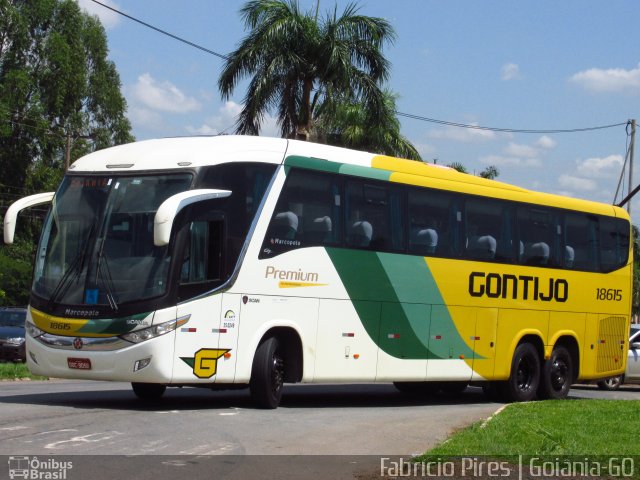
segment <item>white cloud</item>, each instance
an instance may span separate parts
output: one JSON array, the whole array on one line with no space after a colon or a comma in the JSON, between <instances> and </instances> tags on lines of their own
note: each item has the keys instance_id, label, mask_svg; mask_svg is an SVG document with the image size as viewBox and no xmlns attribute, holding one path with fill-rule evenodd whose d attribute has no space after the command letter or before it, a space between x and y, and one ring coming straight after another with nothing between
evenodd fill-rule
<instances>
[{"instance_id":1,"label":"white cloud","mask_svg":"<svg viewBox=\"0 0 640 480\"><path fill-rule=\"evenodd\" d=\"M566 174L561 174L558 180L559 185L564 188L573 191L584 191L591 192L597 190L597 184L593 179L588 179Z\"/></svg>"},{"instance_id":2,"label":"white cloud","mask_svg":"<svg viewBox=\"0 0 640 480\"><path fill-rule=\"evenodd\" d=\"M429 132L428 136L432 138L450 140L465 143L470 143L482 141L492 140L496 138L495 132L491 131L472 128L465 128L450 126L448 126L443 129ZM477 126L477 123L473 123L469 125Z\"/></svg>"},{"instance_id":3,"label":"white cloud","mask_svg":"<svg viewBox=\"0 0 640 480\"><path fill-rule=\"evenodd\" d=\"M132 124L137 127L141 127L146 129L159 131L165 129L166 125L161 114L139 105L130 105L127 112L127 115Z\"/></svg>"},{"instance_id":4,"label":"white cloud","mask_svg":"<svg viewBox=\"0 0 640 480\"><path fill-rule=\"evenodd\" d=\"M523 158L516 156L487 155L479 159L480 163L487 165L494 165L500 167L539 167L543 165L539 158Z\"/></svg>"},{"instance_id":5,"label":"white cloud","mask_svg":"<svg viewBox=\"0 0 640 480\"><path fill-rule=\"evenodd\" d=\"M517 80L523 78L518 65L514 63L509 63L504 65L501 69L501 79L504 81Z\"/></svg>"},{"instance_id":6,"label":"white cloud","mask_svg":"<svg viewBox=\"0 0 640 480\"><path fill-rule=\"evenodd\" d=\"M587 90L595 93L610 92L622 92L640 94L640 65L632 70L626 70L622 68L615 68L607 69L593 68L577 73L570 77L570 81L575 83L581 86Z\"/></svg>"},{"instance_id":7,"label":"white cloud","mask_svg":"<svg viewBox=\"0 0 640 480\"><path fill-rule=\"evenodd\" d=\"M97 16L100 20L105 29L110 29L114 27L119 23L121 19L120 15L115 12L95 3L90 0L77 0L78 5L85 10L91 15ZM120 11L121 9L118 4L110 0L101 0L101 2Z\"/></svg>"},{"instance_id":8,"label":"white cloud","mask_svg":"<svg viewBox=\"0 0 640 480\"><path fill-rule=\"evenodd\" d=\"M148 108L152 110L162 111L174 113L187 113L201 108L201 104L194 98L186 95L174 85L168 81L160 82L156 81L149 73L145 73L138 77L137 83L133 86L132 91L134 98Z\"/></svg>"},{"instance_id":9,"label":"white cloud","mask_svg":"<svg viewBox=\"0 0 640 480\"><path fill-rule=\"evenodd\" d=\"M538 139L535 144L538 147L546 150L550 150L556 147L557 146L557 142L550 137L544 135Z\"/></svg>"},{"instance_id":10,"label":"white cloud","mask_svg":"<svg viewBox=\"0 0 640 480\"><path fill-rule=\"evenodd\" d=\"M240 113L243 107L242 105L232 101L228 101L218 109L218 115L212 116L206 119L202 125L198 127L190 126L186 127L187 132L196 135L217 135L223 133L233 133L235 129L235 124ZM276 118L266 115L263 120L260 135L267 136L279 137L280 133Z\"/></svg>"},{"instance_id":11,"label":"white cloud","mask_svg":"<svg viewBox=\"0 0 640 480\"><path fill-rule=\"evenodd\" d=\"M595 157L576 161L578 174L591 178L600 178L604 177L608 178L619 177L624 161L622 155L612 155L602 158Z\"/></svg>"},{"instance_id":12,"label":"white cloud","mask_svg":"<svg viewBox=\"0 0 640 480\"><path fill-rule=\"evenodd\" d=\"M234 127L238 116L242 109L242 106L232 101L228 101L218 109L218 115L212 116L205 119L205 123L198 127L189 126L185 128L190 134L201 135L217 135L223 133L232 133Z\"/></svg>"},{"instance_id":13,"label":"white cloud","mask_svg":"<svg viewBox=\"0 0 640 480\"><path fill-rule=\"evenodd\" d=\"M437 150L434 146L424 143L413 143L417 150L420 155L425 162L432 163L434 159L437 159Z\"/></svg>"},{"instance_id":14,"label":"white cloud","mask_svg":"<svg viewBox=\"0 0 640 480\"><path fill-rule=\"evenodd\" d=\"M539 155L537 149L531 146L522 144L518 144L510 142L508 146L504 149L504 153L514 156L519 157L535 158Z\"/></svg>"}]
</instances>

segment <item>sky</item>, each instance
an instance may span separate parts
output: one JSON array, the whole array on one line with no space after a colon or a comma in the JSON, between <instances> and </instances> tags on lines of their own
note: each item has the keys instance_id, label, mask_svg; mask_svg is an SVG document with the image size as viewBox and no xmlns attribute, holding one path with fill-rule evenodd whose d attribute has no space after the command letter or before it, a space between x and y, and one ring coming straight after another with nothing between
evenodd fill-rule
<instances>
[{"instance_id":1,"label":"sky","mask_svg":"<svg viewBox=\"0 0 640 480\"><path fill-rule=\"evenodd\" d=\"M637 0L521 0L474 0L360 0L360 14L388 19L398 35L383 51L391 64L391 75L385 86L398 95L398 112L468 125L527 130L566 130L612 125L640 118L640 11ZM630 129L625 125L580 133L512 133L456 127L401 117L402 133L417 147L424 161L446 164L458 161L475 174L492 164L499 168L499 180L526 188L613 204L628 148ZM87 0L76 1L91 14L99 17L106 29L111 58L119 72L136 140L171 136L231 134L245 94L246 82L241 82L229 100L222 101L217 84L224 60L175 40ZM245 2L230 0L99 0L131 16L223 55L232 52L247 33L238 12ZM349 1L319 0L321 14L343 11ZM260 135L280 136L274 117L267 116ZM640 145L636 148L633 186L640 182ZM640 223L640 194L631 207L635 224ZM315 10L317 0L298 0L304 10ZM628 192L627 173L617 199Z\"/></svg>"}]
</instances>

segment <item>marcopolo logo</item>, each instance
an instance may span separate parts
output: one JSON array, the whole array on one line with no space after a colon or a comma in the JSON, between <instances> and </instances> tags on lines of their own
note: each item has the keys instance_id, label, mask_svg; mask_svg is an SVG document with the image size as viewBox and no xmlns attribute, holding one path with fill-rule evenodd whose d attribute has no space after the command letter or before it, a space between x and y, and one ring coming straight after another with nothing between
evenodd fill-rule
<instances>
[{"instance_id":1,"label":"marcopolo logo","mask_svg":"<svg viewBox=\"0 0 640 480\"><path fill-rule=\"evenodd\" d=\"M61 461L54 458L50 458L42 460L37 457L19 456L10 456L8 460L9 476L11 480L20 478L24 479L39 480L66 480L68 477L66 473L74 467L71 461Z\"/></svg>"}]
</instances>

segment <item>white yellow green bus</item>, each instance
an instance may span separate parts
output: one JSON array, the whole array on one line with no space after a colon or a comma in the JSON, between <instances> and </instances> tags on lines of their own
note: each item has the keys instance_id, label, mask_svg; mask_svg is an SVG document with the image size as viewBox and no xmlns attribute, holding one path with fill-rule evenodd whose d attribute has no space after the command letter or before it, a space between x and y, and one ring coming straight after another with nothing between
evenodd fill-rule
<instances>
[{"instance_id":1,"label":"white yellow green bus","mask_svg":"<svg viewBox=\"0 0 640 480\"><path fill-rule=\"evenodd\" d=\"M632 278L630 224L628 213L614 206L530 191L429 164L304 142L258 137L220 136L150 140L105 149L80 158L69 169L57 191L19 200L6 213L4 225L5 243L13 240L17 212L26 207L52 201L37 251L27 324L27 361L32 373L61 378L128 381L139 398L160 398L167 386L248 387L257 406L277 408L285 382L392 382L402 391L460 390L471 383L484 384L489 392L513 401L566 397L572 382L615 376L624 372L629 328Z\"/></svg>"}]
</instances>

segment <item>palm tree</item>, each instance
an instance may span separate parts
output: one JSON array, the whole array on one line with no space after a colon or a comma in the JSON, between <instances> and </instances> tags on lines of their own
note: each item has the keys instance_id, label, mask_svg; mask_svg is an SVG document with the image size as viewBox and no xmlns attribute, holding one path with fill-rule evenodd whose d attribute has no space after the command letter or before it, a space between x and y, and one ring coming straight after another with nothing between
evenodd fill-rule
<instances>
[{"instance_id":1,"label":"palm tree","mask_svg":"<svg viewBox=\"0 0 640 480\"><path fill-rule=\"evenodd\" d=\"M314 119L315 123L314 134L330 144L350 148L377 152L392 156L418 160L422 160L417 150L400 132L400 123L396 114L396 102L397 96L387 90L384 90L382 108L375 116L361 103L346 100L341 102L332 101L332 106L322 105L317 108L317 115Z\"/></svg>"},{"instance_id":2,"label":"palm tree","mask_svg":"<svg viewBox=\"0 0 640 480\"><path fill-rule=\"evenodd\" d=\"M489 166L488 166L478 174L480 177L488 179L494 179L498 177L499 175L499 170L497 166L491 165Z\"/></svg>"},{"instance_id":3,"label":"palm tree","mask_svg":"<svg viewBox=\"0 0 640 480\"><path fill-rule=\"evenodd\" d=\"M453 162L447 165L447 166L459 172L464 173L468 173L468 170L465 165L460 162Z\"/></svg>"},{"instance_id":4,"label":"palm tree","mask_svg":"<svg viewBox=\"0 0 640 480\"><path fill-rule=\"evenodd\" d=\"M493 165L488 166L477 175L480 177L493 180L499 176L499 169ZM469 173L465 165L459 162L453 162L447 165L447 166L456 170L462 173Z\"/></svg>"},{"instance_id":5,"label":"palm tree","mask_svg":"<svg viewBox=\"0 0 640 480\"><path fill-rule=\"evenodd\" d=\"M384 19L359 15L356 4L349 4L341 15L337 16L337 9L320 21L317 10L314 14L301 12L297 0L250 0L240 11L249 33L226 61L218 83L223 99L228 99L240 80L245 77L251 78L236 126L236 133L258 135L265 113L275 108L283 137L308 139L313 127L314 109L323 103L328 111L332 93L340 92L340 98L348 98L362 104L374 117L384 109L384 96L379 86L388 78L389 63L380 51L385 43L393 41L395 34L390 24Z\"/></svg>"}]
</instances>

